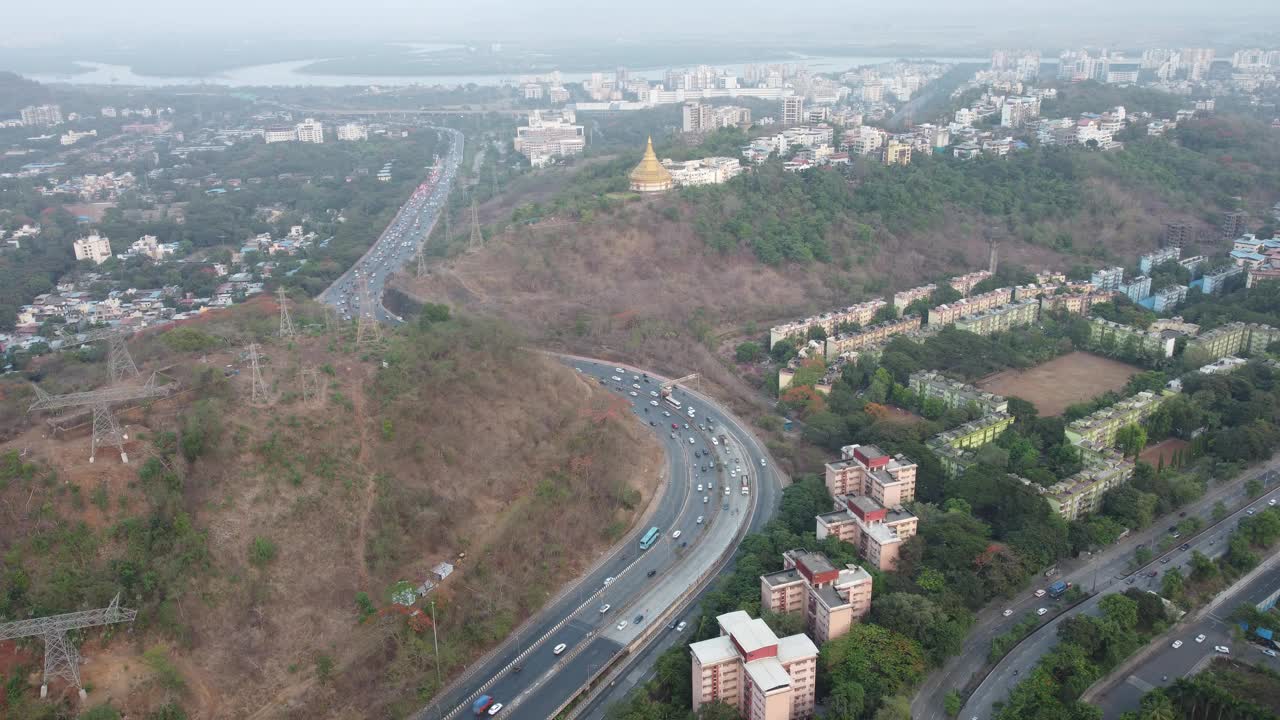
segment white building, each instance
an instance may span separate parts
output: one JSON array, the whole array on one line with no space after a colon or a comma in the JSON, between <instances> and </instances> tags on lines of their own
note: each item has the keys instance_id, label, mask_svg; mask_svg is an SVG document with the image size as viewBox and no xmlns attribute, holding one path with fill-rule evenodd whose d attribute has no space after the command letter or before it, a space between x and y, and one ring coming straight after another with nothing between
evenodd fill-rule
<instances>
[{"instance_id":1,"label":"white building","mask_svg":"<svg viewBox=\"0 0 1280 720\"><path fill-rule=\"evenodd\" d=\"M279 127L264 128L263 137L266 144L270 144L284 142L293 142L297 140L297 128Z\"/></svg>"},{"instance_id":2,"label":"white building","mask_svg":"<svg viewBox=\"0 0 1280 720\"><path fill-rule=\"evenodd\" d=\"M56 105L26 106L19 111L23 126L34 127L46 127L61 124L63 119L60 106Z\"/></svg>"},{"instance_id":3,"label":"white building","mask_svg":"<svg viewBox=\"0 0 1280 720\"><path fill-rule=\"evenodd\" d=\"M339 141L363 141L368 139L368 129L365 125L357 123L347 123L338 126L336 130L336 136Z\"/></svg>"},{"instance_id":4,"label":"white building","mask_svg":"<svg viewBox=\"0 0 1280 720\"><path fill-rule=\"evenodd\" d=\"M1039 116L1040 108L1040 98L1032 96L1007 96L1001 108L1001 125L1010 128L1019 128L1023 126L1030 120Z\"/></svg>"},{"instance_id":5,"label":"white building","mask_svg":"<svg viewBox=\"0 0 1280 720\"><path fill-rule=\"evenodd\" d=\"M147 257L158 262L165 258L173 255L176 249L176 243L159 243L157 237L150 235L145 235L130 245L129 253Z\"/></svg>"},{"instance_id":6,"label":"white building","mask_svg":"<svg viewBox=\"0 0 1280 720\"><path fill-rule=\"evenodd\" d=\"M516 137L514 141L514 150L527 156L532 167L543 167L556 158L577 155L585 149L586 139L583 125L576 124L576 113L569 108L562 111L545 111L535 110L530 113L527 126L516 127Z\"/></svg>"},{"instance_id":7,"label":"white building","mask_svg":"<svg viewBox=\"0 0 1280 720\"><path fill-rule=\"evenodd\" d=\"M688 186L718 184L723 183L742 173L743 169L738 158L720 157L709 157L701 159L686 161L663 160L662 165L669 171L676 186Z\"/></svg>"},{"instance_id":8,"label":"white building","mask_svg":"<svg viewBox=\"0 0 1280 720\"><path fill-rule=\"evenodd\" d=\"M308 143L321 144L324 142L323 126L321 122L308 118L303 122L298 124L295 129L298 142Z\"/></svg>"},{"instance_id":9,"label":"white building","mask_svg":"<svg viewBox=\"0 0 1280 720\"><path fill-rule=\"evenodd\" d=\"M798 125L803 124L804 120L803 103L803 97L797 95L781 97L780 122L785 125Z\"/></svg>"},{"instance_id":10,"label":"white building","mask_svg":"<svg viewBox=\"0 0 1280 720\"><path fill-rule=\"evenodd\" d=\"M75 240L73 246L76 260L91 260L96 264L100 264L112 257L112 251L108 238L95 233L86 237Z\"/></svg>"}]
</instances>

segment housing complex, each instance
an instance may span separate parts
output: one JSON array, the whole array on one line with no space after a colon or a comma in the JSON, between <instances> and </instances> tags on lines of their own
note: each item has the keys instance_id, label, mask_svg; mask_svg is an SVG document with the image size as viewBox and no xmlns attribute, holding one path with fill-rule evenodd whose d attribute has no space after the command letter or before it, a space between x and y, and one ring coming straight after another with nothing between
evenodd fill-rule
<instances>
[{"instance_id":1,"label":"housing complex","mask_svg":"<svg viewBox=\"0 0 1280 720\"><path fill-rule=\"evenodd\" d=\"M761 576L761 609L777 614L803 613L808 634L818 644L846 634L851 626L870 613L873 577L865 570L851 563L842 569L835 567L824 553L801 550L790 550L783 554L784 570Z\"/></svg>"},{"instance_id":2,"label":"housing complex","mask_svg":"<svg viewBox=\"0 0 1280 720\"><path fill-rule=\"evenodd\" d=\"M723 702L736 710L741 716L758 720L806 720L814 715L818 648L806 634L800 634L778 638L763 620L751 617L742 610L717 616L720 636L690 644L692 693L692 707L695 714L704 704Z\"/></svg>"},{"instance_id":3,"label":"housing complex","mask_svg":"<svg viewBox=\"0 0 1280 720\"><path fill-rule=\"evenodd\" d=\"M825 465L825 482L835 501L835 511L817 516L816 534L819 540L830 535L853 545L861 556L880 570L893 570L896 566L901 543L916 534L918 519L903 506L915 499L916 464L901 455L891 457L873 445L852 445L842 448L842 459Z\"/></svg>"}]
</instances>

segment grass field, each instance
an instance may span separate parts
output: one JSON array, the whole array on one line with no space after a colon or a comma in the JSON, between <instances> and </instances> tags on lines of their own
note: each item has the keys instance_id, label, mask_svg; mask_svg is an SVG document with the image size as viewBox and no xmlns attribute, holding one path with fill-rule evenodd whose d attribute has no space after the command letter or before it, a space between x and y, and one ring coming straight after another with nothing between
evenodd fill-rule
<instances>
[{"instance_id":1,"label":"grass field","mask_svg":"<svg viewBox=\"0 0 1280 720\"><path fill-rule=\"evenodd\" d=\"M1123 387L1129 378L1140 371L1136 366L1091 354L1076 351L1026 370L1006 370L987 377L976 383L980 389L1006 396L1015 396L1034 403L1041 416L1055 416L1060 414L1070 405L1091 399L1109 390L1117 390Z\"/></svg>"}]
</instances>

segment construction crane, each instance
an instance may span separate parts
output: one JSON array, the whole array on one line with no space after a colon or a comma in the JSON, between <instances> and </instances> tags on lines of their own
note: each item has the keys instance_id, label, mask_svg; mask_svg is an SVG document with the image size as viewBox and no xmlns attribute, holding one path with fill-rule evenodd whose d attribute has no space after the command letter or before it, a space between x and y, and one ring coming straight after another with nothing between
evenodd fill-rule
<instances>
[{"instance_id":1,"label":"construction crane","mask_svg":"<svg viewBox=\"0 0 1280 720\"><path fill-rule=\"evenodd\" d=\"M109 383L116 384L127 378L136 378L141 377L139 371L127 348L125 332L118 328L106 328L83 333L65 341L64 347L73 347L79 345L105 341L108 347L107 358Z\"/></svg>"},{"instance_id":2,"label":"construction crane","mask_svg":"<svg viewBox=\"0 0 1280 720\"><path fill-rule=\"evenodd\" d=\"M33 385L37 399L29 408L28 412L56 410L75 407L91 407L93 417L93 432L90 459L92 464L99 446L112 445L119 449L122 462L127 463L128 459L123 443L128 439L110 406L125 402L169 396L173 385L156 385L157 374L153 373L150 379L143 385L127 384L114 385L99 390L79 392L56 396L49 394L37 385Z\"/></svg>"},{"instance_id":3,"label":"construction crane","mask_svg":"<svg viewBox=\"0 0 1280 720\"><path fill-rule=\"evenodd\" d=\"M40 697L47 698L49 679L62 677L78 689L82 700L86 695L79 678L79 652L66 636L69 631L125 622L133 622L138 611L119 607L120 597L118 593L106 608L64 614L0 624L0 642L29 637L42 637L45 643L44 668Z\"/></svg>"}]
</instances>

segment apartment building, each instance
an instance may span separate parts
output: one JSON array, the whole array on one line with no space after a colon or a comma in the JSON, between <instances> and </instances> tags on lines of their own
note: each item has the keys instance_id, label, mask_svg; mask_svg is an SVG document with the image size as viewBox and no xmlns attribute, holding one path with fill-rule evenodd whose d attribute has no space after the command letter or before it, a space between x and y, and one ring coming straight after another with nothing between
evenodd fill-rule
<instances>
[{"instance_id":1,"label":"apartment building","mask_svg":"<svg viewBox=\"0 0 1280 720\"><path fill-rule=\"evenodd\" d=\"M1041 98L1034 96L1010 96L1005 98L1001 108L1001 126L1009 128L1021 128L1030 120L1039 117Z\"/></svg>"},{"instance_id":2,"label":"apartment building","mask_svg":"<svg viewBox=\"0 0 1280 720\"><path fill-rule=\"evenodd\" d=\"M336 132L336 136L339 141L346 141L350 142L359 141L364 141L368 139L368 127L359 123L345 123L337 127Z\"/></svg>"},{"instance_id":3,"label":"apartment building","mask_svg":"<svg viewBox=\"0 0 1280 720\"><path fill-rule=\"evenodd\" d=\"M1110 447L1115 445L1117 433L1123 427L1144 422L1170 397L1177 394L1170 390L1165 390L1158 393L1141 391L1112 405L1070 423L1065 429L1066 440L1075 445L1089 444L1100 447Z\"/></svg>"},{"instance_id":4,"label":"apartment building","mask_svg":"<svg viewBox=\"0 0 1280 720\"><path fill-rule=\"evenodd\" d=\"M860 126L845 131L841 138L842 146L846 148L850 154L867 155L880 150L887 141L888 135L884 130L869 126Z\"/></svg>"},{"instance_id":5,"label":"apartment building","mask_svg":"<svg viewBox=\"0 0 1280 720\"><path fill-rule=\"evenodd\" d=\"M1092 273L1090 281L1098 290L1107 291L1118 291L1124 277L1124 271L1122 267L1116 266L1098 270Z\"/></svg>"},{"instance_id":6,"label":"apartment building","mask_svg":"<svg viewBox=\"0 0 1280 720\"><path fill-rule=\"evenodd\" d=\"M909 305L913 302L922 298L930 298L937 289L937 285L931 283L895 293L893 297L893 305L900 313Z\"/></svg>"},{"instance_id":7,"label":"apartment building","mask_svg":"<svg viewBox=\"0 0 1280 720\"><path fill-rule=\"evenodd\" d=\"M879 344L894 336L918 331L922 325L920 315L909 315L904 317L879 323L865 328L859 332L831 335L826 338L824 346L825 357L830 360L850 352Z\"/></svg>"},{"instance_id":8,"label":"apartment building","mask_svg":"<svg viewBox=\"0 0 1280 720\"><path fill-rule=\"evenodd\" d=\"M1014 423L1013 416L1003 412L996 412L963 424L957 427L934 436L931 441L952 447L957 450L975 450L997 440L1002 433Z\"/></svg>"},{"instance_id":9,"label":"apartment building","mask_svg":"<svg viewBox=\"0 0 1280 720\"><path fill-rule=\"evenodd\" d=\"M1139 269L1144 274L1149 274L1156 267L1166 262L1180 260L1182 242L1176 244L1167 244L1167 246L1139 256ZM1175 224L1169 222L1166 226L1166 238L1170 237L1170 230ZM1190 227L1183 224L1179 224L1185 227Z\"/></svg>"},{"instance_id":10,"label":"apartment building","mask_svg":"<svg viewBox=\"0 0 1280 720\"><path fill-rule=\"evenodd\" d=\"M1095 346L1123 348L1130 343L1135 343L1135 350L1160 358L1172 357L1177 339L1183 333L1168 329L1160 330L1145 330L1095 317L1090 317L1091 329L1090 343Z\"/></svg>"},{"instance_id":11,"label":"apartment building","mask_svg":"<svg viewBox=\"0 0 1280 720\"><path fill-rule=\"evenodd\" d=\"M1146 275L1142 275L1121 283L1117 291L1129 298L1132 302L1136 303L1148 297L1151 291L1152 279Z\"/></svg>"},{"instance_id":12,"label":"apartment building","mask_svg":"<svg viewBox=\"0 0 1280 720\"><path fill-rule=\"evenodd\" d=\"M29 127L48 127L63 123L63 117L60 106L51 104L28 106L20 109L20 117L23 125Z\"/></svg>"},{"instance_id":13,"label":"apartment building","mask_svg":"<svg viewBox=\"0 0 1280 720\"><path fill-rule=\"evenodd\" d=\"M77 239L73 243L73 248L76 260L91 260L96 264L101 264L112 257L112 252L108 237L93 233L86 237Z\"/></svg>"},{"instance_id":14,"label":"apartment building","mask_svg":"<svg viewBox=\"0 0 1280 720\"><path fill-rule=\"evenodd\" d=\"M298 124L295 129L297 140L302 143L323 144L324 140L323 125L322 123L311 118L307 118L303 122Z\"/></svg>"},{"instance_id":15,"label":"apartment building","mask_svg":"<svg viewBox=\"0 0 1280 720\"><path fill-rule=\"evenodd\" d=\"M815 642L821 644L847 633L851 626L870 613L873 578L867 571L850 563L843 569L837 569L823 553L791 549L783 554L784 570L761 576L761 608L776 614L803 613L808 633Z\"/></svg>"},{"instance_id":16,"label":"apartment building","mask_svg":"<svg viewBox=\"0 0 1280 720\"><path fill-rule=\"evenodd\" d=\"M1245 274L1245 269L1238 265L1231 265L1215 270L1208 271L1198 280L1193 282L1192 285L1199 284L1202 292L1206 294L1216 294L1222 292L1231 278Z\"/></svg>"},{"instance_id":17,"label":"apartment building","mask_svg":"<svg viewBox=\"0 0 1280 720\"><path fill-rule=\"evenodd\" d=\"M1132 478L1135 463L1122 459L1118 453L1113 451L1100 453L1084 452L1086 468L1048 488L1044 495L1051 508L1065 520L1071 521L1100 510L1105 492L1125 484Z\"/></svg>"},{"instance_id":18,"label":"apartment building","mask_svg":"<svg viewBox=\"0 0 1280 720\"><path fill-rule=\"evenodd\" d=\"M816 537L820 540L832 536L855 547L861 557L883 572L896 569L902 543L917 534L918 518L903 508L886 508L868 497L857 495L846 495L835 498L835 511L816 516Z\"/></svg>"},{"instance_id":19,"label":"apartment building","mask_svg":"<svg viewBox=\"0 0 1280 720\"><path fill-rule=\"evenodd\" d=\"M976 407L982 415L1008 412L1008 401L1004 397L981 390L973 386L947 377L935 371L926 370L913 373L909 376L909 386L921 399L934 398L940 400L947 408L957 408Z\"/></svg>"},{"instance_id":20,"label":"apartment building","mask_svg":"<svg viewBox=\"0 0 1280 720\"><path fill-rule=\"evenodd\" d=\"M1172 285L1153 293L1148 299L1150 309L1158 313L1171 312L1179 305L1184 302L1189 291L1189 287L1185 285Z\"/></svg>"},{"instance_id":21,"label":"apartment building","mask_svg":"<svg viewBox=\"0 0 1280 720\"><path fill-rule=\"evenodd\" d=\"M828 336L836 332L839 326L851 324L866 325L873 319L878 310L888 304L881 298L877 298L843 308L770 328L770 347L784 339L806 336L809 330L814 327L821 327Z\"/></svg>"},{"instance_id":22,"label":"apartment building","mask_svg":"<svg viewBox=\"0 0 1280 720\"><path fill-rule=\"evenodd\" d=\"M977 284L990 277L991 273L985 270L980 270L963 275L951 278L948 283L952 288L963 295L967 296Z\"/></svg>"},{"instance_id":23,"label":"apartment building","mask_svg":"<svg viewBox=\"0 0 1280 720\"><path fill-rule=\"evenodd\" d=\"M555 159L579 154L585 149L586 139L584 127L576 123L576 113L572 110L567 109L560 111L531 110L526 126L517 127L514 142L515 151L525 155L533 167L544 167Z\"/></svg>"},{"instance_id":24,"label":"apartment building","mask_svg":"<svg viewBox=\"0 0 1280 720\"><path fill-rule=\"evenodd\" d=\"M263 136L265 144L270 144L282 142L293 142L297 140L297 132L296 127L268 127L263 130Z\"/></svg>"},{"instance_id":25,"label":"apartment building","mask_svg":"<svg viewBox=\"0 0 1280 720\"><path fill-rule=\"evenodd\" d=\"M682 130L687 133L702 133L728 127L748 127L751 123L751 112L749 108L738 106L714 106L695 101L686 102L682 110Z\"/></svg>"},{"instance_id":26,"label":"apartment building","mask_svg":"<svg viewBox=\"0 0 1280 720\"><path fill-rule=\"evenodd\" d=\"M692 662L692 709L696 713L702 705L719 701L731 706L743 717L755 720L806 720L814 715L818 647L804 634L778 638L763 620L751 617L742 610L717 616L721 636L689 645Z\"/></svg>"},{"instance_id":27,"label":"apartment building","mask_svg":"<svg viewBox=\"0 0 1280 720\"><path fill-rule=\"evenodd\" d=\"M917 465L901 455L890 457L876 446L855 444L843 447L841 460L825 464L825 484L832 495L865 495L885 506L898 506L914 500Z\"/></svg>"},{"instance_id":28,"label":"apartment building","mask_svg":"<svg viewBox=\"0 0 1280 720\"><path fill-rule=\"evenodd\" d=\"M940 327L951 324L960 318L994 308L1011 302L1013 297L1013 288L1000 288L989 292L961 299L953 303L943 304L929 310L928 315L928 323L930 327Z\"/></svg>"},{"instance_id":29,"label":"apartment building","mask_svg":"<svg viewBox=\"0 0 1280 720\"><path fill-rule=\"evenodd\" d=\"M1196 237L1195 228L1190 223L1180 222L1165 222L1162 242L1165 246L1181 248L1189 246L1194 242ZM1143 272L1149 272L1147 269Z\"/></svg>"},{"instance_id":30,"label":"apartment building","mask_svg":"<svg viewBox=\"0 0 1280 720\"><path fill-rule=\"evenodd\" d=\"M799 125L804 123L805 119L803 107L803 96L799 95L793 95L791 96L785 96L780 99L780 122L784 125Z\"/></svg>"},{"instance_id":31,"label":"apartment building","mask_svg":"<svg viewBox=\"0 0 1280 720\"><path fill-rule=\"evenodd\" d=\"M885 147L883 154L883 163L886 165L908 165L911 161L912 146L908 143L900 142L895 140L889 142Z\"/></svg>"},{"instance_id":32,"label":"apartment building","mask_svg":"<svg viewBox=\"0 0 1280 720\"><path fill-rule=\"evenodd\" d=\"M1093 304L1111 301L1111 293L1082 292L1057 295L1049 295L1041 298L1041 313L1057 310L1064 310L1068 313L1086 315L1091 311Z\"/></svg>"},{"instance_id":33,"label":"apartment building","mask_svg":"<svg viewBox=\"0 0 1280 720\"><path fill-rule=\"evenodd\" d=\"M987 335L1007 331L1013 328L1034 323L1039 319L1040 303L1035 299L1026 299L983 311L957 319L954 324L957 329L981 335Z\"/></svg>"},{"instance_id":34,"label":"apartment building","mask_svg":"<svg viewBox=\"0 0 1280 720\"><path fill-rule=\"evenodd\" d=\"M1280 330L1266 325L1236 322L1208 331L1188 341L1187 352L1203 353L1210 361L1231 355L1247 354L1252 355L1264 352L1269 344L1280 339Z\"/></svg>"}]
</instances>

